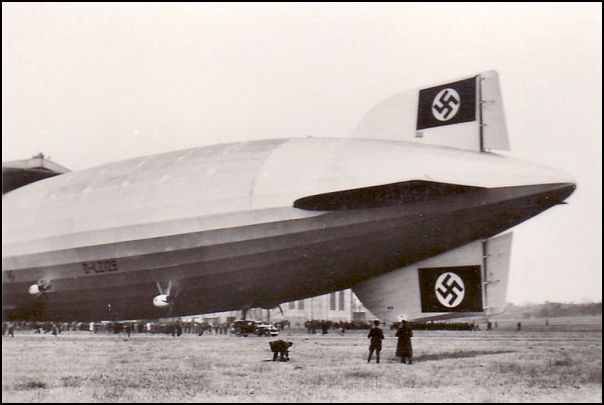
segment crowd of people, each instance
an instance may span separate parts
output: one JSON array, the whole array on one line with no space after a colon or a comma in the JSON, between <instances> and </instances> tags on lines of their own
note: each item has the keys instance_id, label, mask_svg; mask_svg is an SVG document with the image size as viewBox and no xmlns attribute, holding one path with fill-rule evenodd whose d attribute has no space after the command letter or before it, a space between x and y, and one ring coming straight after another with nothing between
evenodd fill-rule
<instances>
[{"instance_id":1,"label":"crowd of people","mask_svg":"<svg viewBox=\"0 0 604 405\"><path fill-rule=\"evenodd\" d=\"M371 322L367 321L342 321L336 322L328 320L309 320L304 323L305 328L309 334L317 334L317 332L321 332L321 334L328 334L330 329L334 329L342 333L348 330L368 330L371 326Z\"/></svg>"},{"instance_id":2,"label":"crowd of people","mask_svg":"<svg viewBox=\"0 0 604 405\"><path fill-rule=\"evenodd\" d=\"M15 330L24 331L34 331L35 334L49 334L58 335L66 331L86 331L94 333L112 333L116 334L125 333L129 335L133 333L166 334L176 336L180 336L183 334L196 334L200 336L204 334L229 334L230 323L211 323L187 321L182 321L178 320L173 322L159 321L140 321L118 322L3 322L3 336L9 335L14 337Z\"/></svg>"},{"instance_id":3,"label":"crowd of people","mask_svg":"<svg viewBox=\"0 0 604 405\"><path fill-rule=\"evenodd\" d=\"M95 333L129 333L171 334L177 336L184 334L195 334L201 336L205 334L224 335L232 333L232 322L200 322L188 320L179 320L171 322L162 321L97 322L3 322L3 335L13 335L16 330L27 330L42 334L50 333L57 335L65 331L89 331ZM308 334L327 334L334 330L342 334L351 330L368 330L372 327L372 323L368 321L336 322L328 320L310 320L303 323ZM479 326L475 323L465 322L423 322L413 324L413 329L420 330L480 330ZM291 327L289 321L285 320L273 323L280 331ZM396 322L391 324L390 329L395 330L399 329L400 323ZM490 321L486 330L491 329Z\"/></svg>"}]
</instances>

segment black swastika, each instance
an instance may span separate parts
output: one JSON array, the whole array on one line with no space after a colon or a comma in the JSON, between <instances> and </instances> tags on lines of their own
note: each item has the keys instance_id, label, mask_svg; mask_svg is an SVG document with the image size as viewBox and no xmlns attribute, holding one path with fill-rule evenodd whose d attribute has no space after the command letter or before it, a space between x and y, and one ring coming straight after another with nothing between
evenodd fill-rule
<instances>
[{"instance_id":1,"label":"black swastika","mask_svg":"<svg viewBox=\"0 0 604 405\"><path fill-rule=\"evenodd\" d=\"M456 280L450 281L452 276L448 274L437 289L437 291L444 300L448 300L449 305L453 305L453 304L457 299L459 297L459 293L463 292L463 288Z\"/></svg>"},{"instance_id":2,"label":"black swastika","mask_svg":"<svg viewBox=\"0 0 604 405\"><path fill-rule=\"evenodd\" d=\"M441 116L445 120L447 120L454 109L453 105L458 105L460 101L454 94L450 93L448 89L441 95L442 96L438 99L438 103L435 103L433 107ZM443 115L443 113L446 109L446 111Z\"/></svg>"}]
</instances>

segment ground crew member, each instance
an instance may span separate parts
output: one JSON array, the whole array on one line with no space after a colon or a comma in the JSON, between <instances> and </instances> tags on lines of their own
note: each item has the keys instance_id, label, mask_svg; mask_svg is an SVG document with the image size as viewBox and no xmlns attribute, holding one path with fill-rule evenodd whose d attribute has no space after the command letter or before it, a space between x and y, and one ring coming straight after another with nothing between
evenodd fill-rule
<instances>
[{"instance_id":1,"label":"ground crew member","mask_svg":"<svg viewBox=\"0 0 604 405\"><path fill-rule=\"evenodd\" d=\"M294 343L282 340L270 341L269 344L270 348L273 353L273 361L277 361L279 356L279 361L289 361L289 349Z\"/></svg>"},{"instance_id":2,"label":"ground crew member","mask_svg":"<svg viewBox=\"0 0 604 405\"><path fill-rule=\"evenodd\" d=\"M413 335L410 325L406 320L402 320L401 324L399 328L396 333L396 336L398 339L397 343L396 356L400 357L401 363L412 364L412 347L411 338Z\"/></svg>"},{"instance_id":3,"label":"ground crew member","mask_svg":"<svg viewBox=\"0 0 604 405\"><path fill-rule=\"evenodd\" d=\"M369 340L370 338L369 355L367 361L369 363L375 350L376 353L376 362L380 364L380 354L382 347L382 341L384 337L382 329L379 327L380 323L379 319L374 321L374 326L370 328L368 335Z\"/></svg>"}]
</instances>

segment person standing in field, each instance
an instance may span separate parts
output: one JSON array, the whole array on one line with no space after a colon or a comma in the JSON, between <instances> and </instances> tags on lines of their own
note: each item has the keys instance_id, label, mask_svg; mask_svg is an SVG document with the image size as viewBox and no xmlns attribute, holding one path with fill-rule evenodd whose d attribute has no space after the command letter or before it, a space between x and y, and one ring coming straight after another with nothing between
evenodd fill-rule
<instances>
[{"instance_id":1,"label":"person standing in field","mask_svg":"<svg viewBox=\"0 0 604 405\"><path fill-rule=\"evenodd\" d=\"M398 339L397 343L396 356L400 358L401 363L412 364L412 346L411 337L413 336L412 329L409 323L404 319L403 319L396 333L396 336Z\"/></svg>"},{"instance_id":2,"label":"person standing in field","mask_svg":"<svg viewBox=\"0 0 604 405\"><path fill-rule=\"evenodd\" d=\"M15 324L11 322L8 326L8 336L15 338L14 337Z\"/></svg>"},{"instance_id":3,"label":"person standing in field","mask_svg":"<svg viewBox=\"0 0 604 405\"><path fill-rule=\"evenodd\" d=\"M374 326L369 329L368 337L370 340L369 353L367 361L369 363L371 360L374 350L376 354L376 362L380 364L380 354L382 347L382 341L384 337L382 329L379 327L380 323L379 319L374 321Z\"/></svg>"}]
</instances>

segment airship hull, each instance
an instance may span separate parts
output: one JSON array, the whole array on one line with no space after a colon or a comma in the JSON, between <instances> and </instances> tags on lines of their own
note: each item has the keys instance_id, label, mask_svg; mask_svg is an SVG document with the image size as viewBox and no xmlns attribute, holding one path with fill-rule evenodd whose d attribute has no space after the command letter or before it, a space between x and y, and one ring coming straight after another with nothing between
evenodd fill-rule
<instances>
[{"instance_id":1,"label":"airship hull","mask_svg":"<svg viewBox=\"0 0 604 405\"><path fill-rule=\"evenodd\" d=\"M428 201L413 202L405 205L315 212L312 216L301 216L300 209L290 207L264 211L262 215L265 221L272 215L277 220L251 225L143 239L24 256L10 259L12 264L21 268L3 272L4 287L3 308L7 318L50 320L69 320L136 319L195 314L253 307L272 307L286 301L303 298L349 287L359 282L475 240L492 236L531 217L566 198L574 188L570 183L481 189ZM158 284L164 288L173 283L174 303L168 308L154 308L151 301L156 294ZM49 282L49 290L36 296L27 295L29 286L41 279Z\"/></svg>"}]
</instances>

